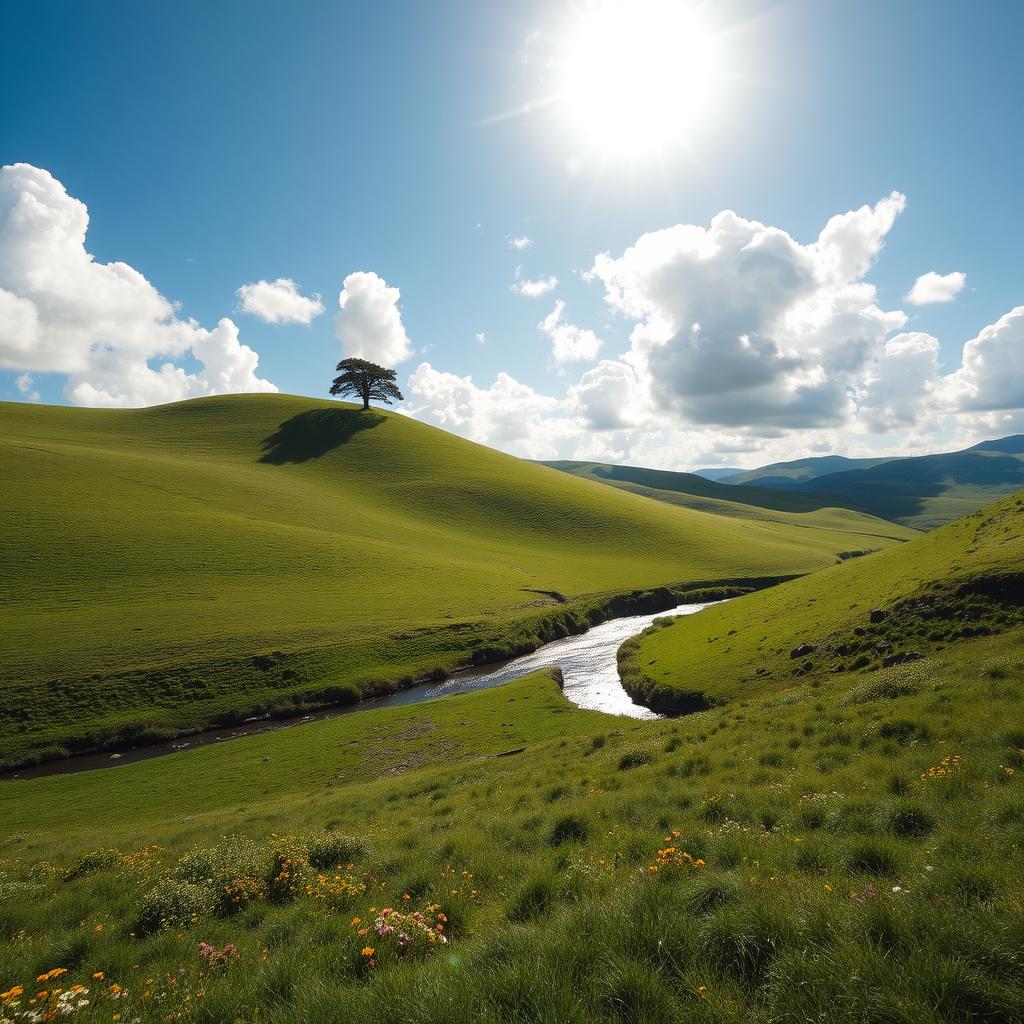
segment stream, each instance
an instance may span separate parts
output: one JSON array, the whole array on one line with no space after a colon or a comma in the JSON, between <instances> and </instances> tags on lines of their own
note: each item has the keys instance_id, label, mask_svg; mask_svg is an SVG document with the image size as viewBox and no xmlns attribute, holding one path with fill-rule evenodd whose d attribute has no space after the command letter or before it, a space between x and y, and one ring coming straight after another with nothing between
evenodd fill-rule
<instances>
[{"instance_id":1,"label":"stream","mask_svg":"<svg viewBox=\"0 0 1024 1024\"><path fill-rule=\"evenodd\" d=\"M619 681L616 656L621 644L650 625L657 617L691 615L709 606L705 603L683 605L657 613L615 618L595 626L585 633L560 639L538 648L535 652L500 663L462 670L440 682L419 684L383 697L344 707L330 707L289 719L256 718L231 727L211 729L178 739L121 751L79 755L0 774L0 780L21 780L119 766L202 746L367 711L422 702L433 699L491 688L541 669L559 666L563 673L563 694L578 707L641 719L654 719L661 716L633 702Z\"/></svg>"}]
</instances>

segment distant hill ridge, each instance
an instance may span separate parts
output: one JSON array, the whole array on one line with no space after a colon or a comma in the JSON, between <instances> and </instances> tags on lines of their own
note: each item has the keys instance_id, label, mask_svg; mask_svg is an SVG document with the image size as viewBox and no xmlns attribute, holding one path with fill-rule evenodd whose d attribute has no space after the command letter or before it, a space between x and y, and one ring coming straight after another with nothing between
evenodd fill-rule
<instances>
[{"instance_id":1,"label":"distant hill ridge","mask_svg":"<svg viewBox=\"0 0 1024 1024\"><path fill-rule=\"evenodd\" d=\"M822 515L824 509L849 509L921 530L933 529L1024 488L1024 434L979 443L963 451L902 458L853 459L831 455L778 463L711 480L706 473L684 473L590 462L547 462L554 468L671 503L721 514L763 519L766 512Z\"/></svg>"}]
</instances>

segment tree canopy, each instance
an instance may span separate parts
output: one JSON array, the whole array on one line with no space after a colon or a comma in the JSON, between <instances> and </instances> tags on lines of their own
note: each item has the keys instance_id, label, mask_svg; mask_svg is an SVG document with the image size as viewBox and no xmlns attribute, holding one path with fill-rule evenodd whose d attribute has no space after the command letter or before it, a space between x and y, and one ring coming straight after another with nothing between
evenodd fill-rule
<instances>
[{"instance_id":1,"label":"tree canopy","mask_svg":"<svg viewBox=\"0 0 1024 1024\"><path fill-rule=\"evenodd\" d=\"M396 383L396 371L362 359L348 358L338 363L336 370L342 372L334 380L330 389L330 395L357 396L362 399L364 411L368 409L370 400L380 401L388 405L392 404L392 400L402 401L404 398Z\"/></svg>"}]
</instances>

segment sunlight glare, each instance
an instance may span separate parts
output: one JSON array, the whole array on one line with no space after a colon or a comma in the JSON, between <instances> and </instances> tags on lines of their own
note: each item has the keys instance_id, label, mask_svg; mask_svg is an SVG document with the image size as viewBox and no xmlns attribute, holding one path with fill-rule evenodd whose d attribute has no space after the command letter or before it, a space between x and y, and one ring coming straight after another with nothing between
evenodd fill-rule
<instances>
[{"instance_id":1,"label":"sunlight glare","mask_svg":"<svg viewBox=\"0 0 1024 1024\"><path fill-rule=\"evenodd\" d=\"M560 102L569 123L584 145L605 155L632 159L665 150L688 138L718 100L720 71L715 38L689 4L664 0L598 0L575 13L562 52Z\"/></svg>"}]
</instances>

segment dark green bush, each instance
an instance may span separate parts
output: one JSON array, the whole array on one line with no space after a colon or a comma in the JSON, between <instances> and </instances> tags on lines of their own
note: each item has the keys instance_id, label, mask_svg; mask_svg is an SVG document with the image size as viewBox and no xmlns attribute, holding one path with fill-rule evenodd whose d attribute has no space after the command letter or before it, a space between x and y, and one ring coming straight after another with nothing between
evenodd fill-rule
<instances>
[{"instance_id":1,"label":"dark green bush","mask_svg":"<svg viewBox=\"0 0 1024 1024\"><path fill-rule=\"evenodd\" d=\"M568 842L584 842L589 838L590 828L588 820L578 815L567 815L558 819L555 823L549 837L550 844L556 847Z\"/></svg>"},{"instance_id":2,"label":"dark green bush","mask_svg":"<svg viewBox=\"0 0 1024 1024\"><path fill-rule=\"evenodd\" d=\"M638 749L636 750L628 751L622 755L618 763L618 769L622 771L628 770L654 762L654 755L645 750Z\"/></svg>"}]
</instances>

